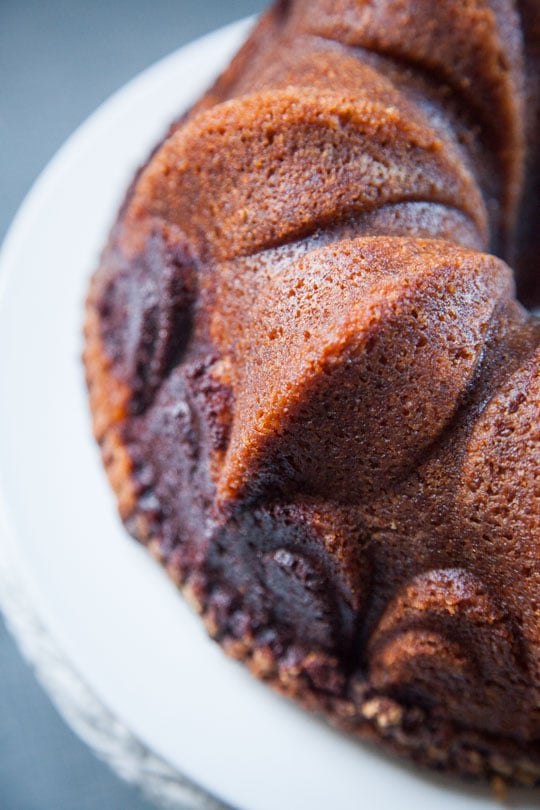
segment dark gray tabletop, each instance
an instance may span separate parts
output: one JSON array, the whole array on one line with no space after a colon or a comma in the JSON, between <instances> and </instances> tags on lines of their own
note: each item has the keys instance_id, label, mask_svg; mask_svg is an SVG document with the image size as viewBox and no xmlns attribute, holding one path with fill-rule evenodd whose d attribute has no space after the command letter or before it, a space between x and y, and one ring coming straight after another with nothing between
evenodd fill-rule
<instances>
[{"instance_id":1,"label":"dark gray tabletop","mask_svg":"<svg viewBox=\"0 0 540 810\"><path fill-rule=\"evenodd\" d=\"M267 4L261 0L0 0L0 240L36 176L69 135L101 102L143 68L197 36L246 15L258 12ZM0 810L142 810L151 806L136 791L120 782L66 727L20 657L0 617Z\"/></svg>"}]
</instances>

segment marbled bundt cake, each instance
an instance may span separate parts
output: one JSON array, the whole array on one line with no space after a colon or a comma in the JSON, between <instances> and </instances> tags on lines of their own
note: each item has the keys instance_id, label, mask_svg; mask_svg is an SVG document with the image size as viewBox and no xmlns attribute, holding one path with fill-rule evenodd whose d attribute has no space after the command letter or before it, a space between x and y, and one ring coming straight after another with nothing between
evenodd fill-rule
<instances>
[{"instance_id":1,"label":"marbled bundt cake","mask_svg":"<svg viewBox=\"0 0 540 810\"><path fill-rule=\"evenodd\" d=\"M110 237L88 297L85 359L95 430L125 525L162 563L200 612L211 635L262 678L352 733L383 742L393 750L435 767L527 784L540 783L540 323L523 307L539 303L540 193L539 105L540 65L540 2L527 0L295 0L277 3L259 22L248 41L211 90L171 130L135 178ZM515 267L519 302L506 260Z\"/></svg>"}]
</instances>

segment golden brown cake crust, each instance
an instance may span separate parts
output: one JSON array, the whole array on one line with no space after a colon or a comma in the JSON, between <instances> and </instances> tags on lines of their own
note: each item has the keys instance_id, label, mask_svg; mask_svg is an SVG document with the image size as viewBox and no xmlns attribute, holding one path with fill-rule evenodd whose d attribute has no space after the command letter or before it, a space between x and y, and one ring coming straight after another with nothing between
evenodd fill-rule
<instances>
[{"instance_id":1,"label":"golden brown cake crust","mask_svg":"<svg viewBox=\"0 0 540 810\"><path fill-rule=\"evenodd\" d=\"M540 782L540 554L537 547L540 524L540 324L515 301L512 272L486 249L509 256L525 167L535 162L527 150L526 92L538 42L529 32L523 48L518 10L507 0L430 4L416 0L328 3L280 2L267 13L231 66L187 116L175 125L133 182L91 286L87 303L85 361L95 432L125 525L161 561L228 654L245 662L255 674L344 729L432 767L528 785ZM535 11L525 2L523 16L532 26ZM529 295L535 286L526 268Z\"/></svg>"}]
</instances>

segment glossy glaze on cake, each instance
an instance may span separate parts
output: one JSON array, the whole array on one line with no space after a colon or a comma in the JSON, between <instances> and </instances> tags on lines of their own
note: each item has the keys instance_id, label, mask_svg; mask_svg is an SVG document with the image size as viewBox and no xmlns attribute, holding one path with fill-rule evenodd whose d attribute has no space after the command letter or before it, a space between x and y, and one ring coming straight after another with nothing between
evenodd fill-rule
<instances>
[{"instance_id":1,"label":"glossy glaze on cake","mask_svg":"<svg viewBox=\"0 0 540 810\"><path fill-rule=\"evenodd\" d=\"M171 130L133 181L88 294L85 360L96 434L126 528L152 551L200 612L211 635L259 676L341 727L427 765L532 785L540 779L540 324L515 298L531 306L540 303L540 281L537 271L540 152L537 148L540 16L537 2L502 0L294 0L273 6L215 85Z\"/></svg>"}]
</instances>

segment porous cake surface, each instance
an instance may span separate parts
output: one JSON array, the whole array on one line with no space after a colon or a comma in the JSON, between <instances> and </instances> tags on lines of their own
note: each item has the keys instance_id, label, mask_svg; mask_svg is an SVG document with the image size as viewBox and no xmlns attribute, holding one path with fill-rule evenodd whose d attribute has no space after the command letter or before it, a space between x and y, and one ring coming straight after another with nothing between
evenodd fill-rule
<instances>
[{"instance_id":1,"label":"porous cake surface","mask_svg":"<svg viewBox=\"0 0 540 810\"><path fill-rule=\"evenodd\" d=\"M434 767L526 784L540 782L540 324L517 299L530 306L540 304L540 280L537 272L540 151L537 146L540 74L540 6L533 0L338 0L293 0L272 6L215 86L168 133L133 181L91 284L87 305L85 362L96 435L126 528L152 551L202 615L211 635L260 677L349 732L384 743L394 751Z\"/></svg>"}]
</instances>

